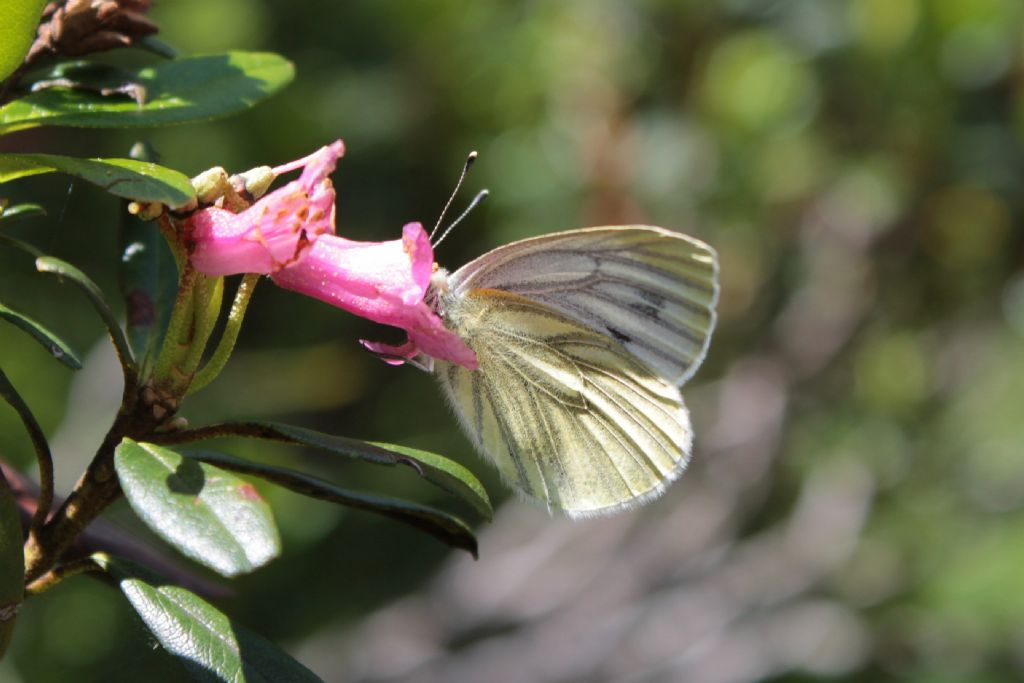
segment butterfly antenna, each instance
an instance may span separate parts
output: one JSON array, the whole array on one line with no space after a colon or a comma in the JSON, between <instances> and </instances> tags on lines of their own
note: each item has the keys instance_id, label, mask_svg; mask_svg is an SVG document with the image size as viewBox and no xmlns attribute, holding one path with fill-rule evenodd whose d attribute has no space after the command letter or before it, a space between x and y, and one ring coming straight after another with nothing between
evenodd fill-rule
<instances>
[{"instance_id":1,"label":"butterfly antenna","mask_svg":"<svg viewBox=\"0 0 1024 683\"><path fill-rule=\"evenodd\" d=\"M478 154L475 150L470 152L465 162L458 180L455 187L447 201L429 237L432 242L434 236L437 232L445 216L460 188L466 176L468 171L477 158Z\"/></svg>"},{"instance_id":2,"label":"butterfly antenna","mask_svg":"<svg viewBox=\"0 0 1024 683\"><path fill-rule=\"evenodd\" d=\"M478 193L467 207L444 231L439 239L432 244L433 249L437 247L449 233L456 226L478 205L489 195L489 191L485 189Z\"/></svg>"}]
</instances>

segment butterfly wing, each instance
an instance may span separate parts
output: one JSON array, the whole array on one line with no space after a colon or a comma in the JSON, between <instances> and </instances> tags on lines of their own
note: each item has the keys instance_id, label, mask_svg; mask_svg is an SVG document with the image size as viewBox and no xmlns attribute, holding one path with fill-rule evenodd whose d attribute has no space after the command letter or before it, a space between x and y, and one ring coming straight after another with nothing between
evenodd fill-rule
<instances>
[{"instance_id":1,"label":"butterfly wing","mask_svg":"<svg viewBox=\"0 0 1024 683\"><path fill-rule=\"evenodd\" d=\"M714 249L699 240L660 228L645 226L615 226L574 230L518 241L493 250L456 271L449 280L454 293L463 295L476 288L491 288L513 293L546 305L617 340L662 377L680 386L692 376L705 356L716 321L715 307L718 299L718 262Z\"/></svg>"},{"instance_id":2,"label":"butterfly wing","mask_svg":"<svg viewBox=\"0 0 1024 683\"><path fill-rule=\"evenodd\" d=\"M454 328L477 355L479 366L475 371L441 361L434 366L443 388L475 446L495 463L504 479L517 490L576 516L613 512L655 496L684 469L692 441L688 418L677 387L656 375L619 343L553 309L520 296L497 290L477 289L462 298L453 317L468 324Z\"/></svg>"},{"instance_id":3,"label":"butterfly wing","mask_svg":"<svg viewBox=\"0 0 1024 683\"><path fill-rule=\"evenodd\" d=\"M453 274L443 308L447 323L476 353L480 367L475 371L439 361L435 371L467 434L514 488L576 516L607 513L637 505L658 494L684 470L692 444L689 417L676 386L690 376L703 357L714 322L717 264L713 250L698 241L658 228L616 227L578 230L516 242L486 254Z\"/></svg>"}]
</instances>

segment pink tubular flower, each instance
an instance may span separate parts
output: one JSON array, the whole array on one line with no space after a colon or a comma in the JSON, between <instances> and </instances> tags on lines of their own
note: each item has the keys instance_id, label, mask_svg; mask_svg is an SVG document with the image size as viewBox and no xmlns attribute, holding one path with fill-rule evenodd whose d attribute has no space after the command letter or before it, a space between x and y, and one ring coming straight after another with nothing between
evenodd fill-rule
<instances>
[{"instance_id":1,"label":"pink tubular flower","mask_svg":"<svg viewBox=\"0 0 1024 683\"><path fill-rule=\"evenodd\" d=\"M364 341L367 348L395 362L412 359L420 353L475 369L477 365L475 353L455 334L445 328L443 322L423 300L433 271L433 251L428 237L421 224L411 223L404 226L402 239L383 242L358 242L331 235L320 235L298 262L271 275L279 286L299 292L377 322L405 329L409 338L406 344L396 347Z\"/></svg>"},{"instance_id":2,"label":"pink tubular flower","mask_svg":"<svg viewBox=\"0 0 1024 683\"><path fill-rule=\"evenodd\" d=\"M275 175L303 167L301 177L264 197L238 214L213 206L194 212L184 223L182 234L195 270L212 277L243 273L269 274L277 285L305 294L376 322L401 328L408 332L408 342L398 347L364 341L364 346L393 363L413 361L420 353L476 369L476 356L457 335L446 329L440 317L424 301L434 266L433 251L428 237L419 222L405 225L401 239L384 242L358 242L335 236L335 194L329 176L345 149L340 139L307 157L273 169Z\"/></svg>"},{"instance_id":3,"label":"pink tubular flower","mask_svg":"<svg viewBox=\"0 0 1024 683\"><path fill-rule=\"evenodd\" d=\"M334 232L335 210L335 193L329 175L344 152L343 142L339 140L305 158L274 169L275 175L304 166L303 172L299 178L265 196L243 212L236 214L218 207L209 207L193 213L185 222L183 232L193 266L201 273L212 276L222 276L246 272L269 274L301 261L305 251L318 236Z\"/></svg>"}]
</instances>

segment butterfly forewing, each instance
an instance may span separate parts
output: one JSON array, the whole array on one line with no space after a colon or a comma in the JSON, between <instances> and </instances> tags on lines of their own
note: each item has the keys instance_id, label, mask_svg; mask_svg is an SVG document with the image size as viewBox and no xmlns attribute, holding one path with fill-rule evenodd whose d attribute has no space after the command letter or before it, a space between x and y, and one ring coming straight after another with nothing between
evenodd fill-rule
<instances>
[{"instance_id":1,"label":"butterfly forewing","mask_svg":"<svg viewBox=\"0 0 1024 683\"><path fill-rule=\"evenodd\" d=\"M440 361L435 368L442 385L474 444L495 462L504 479L521 491L576 516L616 511L657 494L684 469L692 441L688 417L677 388L631 354L623 344L545 304L511 293L490 289L475 289L450 301L445 310L451 326L478 355L479 368L474 371Z\"/></svg>"},{"instance_id":2,"label":"butterfly forewing","mask_svg":"<svg viewBox=\"0 0 1024 683\"><path fill-rule=\"evenodd\" d=\"M655 227L641 226L613 226L568 231L515 242L492 251L464 266L449 278L454 294L463 296L472 290L489 288L514 293L550 307L614 339L664 379L680 385L694 373L705 355L715 323L715 307L718 295L717 258L712 248L697 239Z\"/></svg>"}]
</instances>

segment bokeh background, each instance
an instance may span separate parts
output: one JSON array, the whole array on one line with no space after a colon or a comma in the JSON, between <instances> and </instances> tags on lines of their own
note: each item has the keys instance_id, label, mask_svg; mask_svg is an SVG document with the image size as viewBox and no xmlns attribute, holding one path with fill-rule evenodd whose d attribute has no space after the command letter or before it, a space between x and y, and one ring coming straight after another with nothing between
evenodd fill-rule
<instances>
[{"instance_id":1,"label":"bokeh background","mask_svg":"<svg viewBox=\"0 0 1024 683\"><path fill-rule=\"evenodd\" d=\"M337 171L339 233L358 239L394 239L405 221L434 222L468 150L481 151L462 200L486 186L492 197L439 249L438 260L451 267L511 239L593 224L654 223L699 236L718 248L722 266L721 322L707 362L685 391L697 433L692 470L653 505L609 519L572 523L511 500L480 531L481 559L476 563L396 524L268 489L286 542L282 558L238 582L219 605L285 647L328 681L694 681L885 681L1006 683L1024 678L1024 193L1024 6L1017 0L566 0L562 2L176 0L155 5L162 38L186 54L240 48L277 51L296 62L297 79L284 93L241 117L146 133L166 164L192 175L215 164L237 171L296 158L340 136L349 148ZM237 352L222 378L185 405L193 424L240 416L285 419L330 432L427 448L460 458L500 500L507 494L459 433L428 375L387 367L357 347L359 336L396 341L399 335L266 284L257 293ZM73 377L10 328L0 327L2 365L53 436L62 488L70 487L110 420L121 386L99 323L74 291L35 274L30 261L0 251L0 299L43 320L88 353L87 366ZM3 681L162 681L182 678L115 591L85 577L67 582L22 610L13 651L0 666ZM49 218L16 227L16 234L78 265L114 294L116 203L98 190L53 176L23 180L3 192L47 204ZM225 443L230 452L304 467L339 482L459 509L409 473L358 467L315 453L248 443ZM122 156L134 139L118 133L45 128L4 139L6 148L98 156ZM0 454L31 472L31 451L11 410L0 408ZM106 516L128 530L137 528L123 505Z\"/></svg>"}]
</instances>

